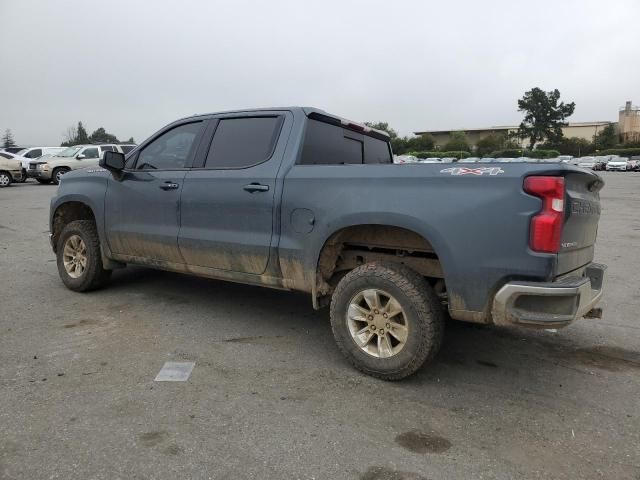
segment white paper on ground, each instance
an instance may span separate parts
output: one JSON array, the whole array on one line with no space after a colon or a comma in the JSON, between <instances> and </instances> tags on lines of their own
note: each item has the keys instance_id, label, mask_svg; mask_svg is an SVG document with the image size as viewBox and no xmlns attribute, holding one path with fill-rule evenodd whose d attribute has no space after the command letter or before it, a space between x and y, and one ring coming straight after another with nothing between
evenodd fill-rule
<instances>
[{"instance_id":1,"label":"white paper on ground","mask_svg":"<svg viewBox=\"0 0 640 480\"><path fill-rule=\"evenodd\" d=\"M184 381L188 380L195 365L195 362L166 362L156 377L154 381L158 382L161 381Z\"/></svg>"}]
</instances>

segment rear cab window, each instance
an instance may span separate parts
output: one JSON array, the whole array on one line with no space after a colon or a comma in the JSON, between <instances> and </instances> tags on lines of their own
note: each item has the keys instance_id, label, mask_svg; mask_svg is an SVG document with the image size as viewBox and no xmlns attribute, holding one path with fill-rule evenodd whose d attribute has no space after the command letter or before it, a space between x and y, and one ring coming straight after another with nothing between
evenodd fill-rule
<instances>
[{"instance_id":1,"label":"rear cab window","mask_svg":"<svg viewBox=\"0 0 640 480\"><path fill-rule=\"evenodd\" d=\"M273 153L281 128L283 116L265 116L261 117L224 118L219 120L207 155L204 167L208 169L231 169L246 168L260 164L270 159Z\"/></svg>"},{"instance_id":2,"label":"rear cab window","mask_svg":"<svg viewBox=\"0 0 640 480\"><path fill-rule=\"evenodd\" d=\"M392 158L389 143L381 139L370 136L363 132L356 132L342 126L333 124L310 118L308 120L302 154L298 162L299 165L335 165L358 164L392 164Z\"/></svg>"}]
</instances>

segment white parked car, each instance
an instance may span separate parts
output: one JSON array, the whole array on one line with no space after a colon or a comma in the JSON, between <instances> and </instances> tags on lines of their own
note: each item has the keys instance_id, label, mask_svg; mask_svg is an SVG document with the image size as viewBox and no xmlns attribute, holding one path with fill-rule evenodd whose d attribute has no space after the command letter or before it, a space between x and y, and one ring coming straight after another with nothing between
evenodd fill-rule
<instances>
[{"instance_id":1,"label":"white parked car","mask_svg":"<svg viewBox=\"0 0 640 480\"><path fill-rule=\"evenodd\" d=\"M596 166L596 159L593 157L582 157L578 159L577 167L578 166L582 168L594 170Z\"/></svg>"},{"instance_id":2,"label":"white parked car","mask_svg":"<svg viewBox=\"0 0 640 480\"><path fill-rule=\"evenodd\" d=\"M606 171L626 171L628 168L628 159L623 157L618 157L614 158L608 161L606 167L605 166Z\"/></svg>"},{"instance_id":3,"label":"white parked car","mask_svg":"<svg viewBox=\"0 0 640 480\"><path fill-rule=\"evenodd\" d=\"M31 147L29 148L25 148L17 152L16 153L22 163L23 168L27 170L28 165L31 160L35 159L47 154L54 155L66 149L63 147Z\"/></svg>"},{"instance_id":4,"label":"white parked car","mask_svg":"<svg viewBox=\"0 0 640 480\"><path fill-rule=\"evenodd\" d=\"M397 164L418 163L419 159L416 157L412 155L395 155L393 160L395 164Z\"/></svg>"}]
</instances>

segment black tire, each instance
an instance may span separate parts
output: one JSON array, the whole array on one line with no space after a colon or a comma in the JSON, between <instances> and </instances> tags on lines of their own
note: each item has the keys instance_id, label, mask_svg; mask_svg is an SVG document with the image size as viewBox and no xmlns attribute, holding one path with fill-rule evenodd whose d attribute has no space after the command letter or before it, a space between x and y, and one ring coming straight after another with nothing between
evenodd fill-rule
<instances>
[{"instance_id":1,"label":"black tire","mask_svg":"<svg viewBox=\"0 0 640 480\"><path fill-rule=\"evenodd\" d=\"M4 188L10 186L13 181L12 175L8 172L4 171L0 171L0 188Z\"/></svg>"},{"instance_id":2,"label":"black tire","mask_svg":"<svg viewBox=\"0 0 640 480\"><path fill-rule=\"evenodd\" d=\"M51 182L51 180L36 178L37 182L44 185L46 184L50 184Z\"/></svg>"},{"instance_id":3,"label":"black tire","mask_svg":"<svg viewBox=\"0 0 640 480\"><path fill-rule=\"evenodd\" d=\"M58 176L59 176L63 175L69 171L69 169L65 167L60 167L53 169L52 173L51 180L54 185L58 185L59 184L59 180Z\"/></svg>"},{"instance_id":4,"label":"black tire","mask_svg":"<svg viewBox=\"0 0 640 480\"><path fill-rule=\"evenodd\" d=\"M424 278L404 265L392 263L380 263L376 262L357 267L346 275L339 283L333 294L331 304L331 322L333 334L339 349L355 368L369 375L386 380L398 380L413 374L423 365L434 358L442 343L444 331L444 317L441 304L436 294ZM370 355L358 346L350 333L347 322L347 312L351 301L360 292L370 288L375 288L387 292L397 300L405 311L405 316L409 331L406 342L399 352L387 358L381 358Z\"/></svg>"},{"instance_id":5,"label":"black tire","mask_svg":"<svg viewBox=\"0 0 640 480\"><path fill-rule=\"evenodd\" d=\"M109 279L112 272L111 270L104 269L102 262L99 237L94 222L90 220L76 220L66 225L58 238L57 247L57 265L60 277L67 288L74 291L83 292L97 289L103 286ZM70 275L65 268L63 258L63 254L66 242L73 235L79 236L82 240L86 248L86 252L87 262L86 267L80 276L75 278Z\"/></svg>"}]
</instances>

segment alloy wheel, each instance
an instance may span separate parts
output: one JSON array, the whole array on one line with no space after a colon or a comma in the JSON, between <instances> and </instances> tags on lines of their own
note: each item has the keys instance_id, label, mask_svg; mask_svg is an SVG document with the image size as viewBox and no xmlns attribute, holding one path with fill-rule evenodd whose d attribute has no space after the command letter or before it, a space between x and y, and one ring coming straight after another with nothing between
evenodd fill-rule
<instances>
[{"instance_id":1,"label":"alloy wheel","mask_svg":"<svg viewBox=\"0 0 640 480\"><path fill-rule=\"evenodd\" d=\"M390 294L382 290L373 288L364 290L356 294L350 301L346 317L347 325L352 338L361 350L374 357L381 358L391 357L399 353L405 345L408 339L409 327L406 314L399 302Z\"/></svg>"}]
</instances>

